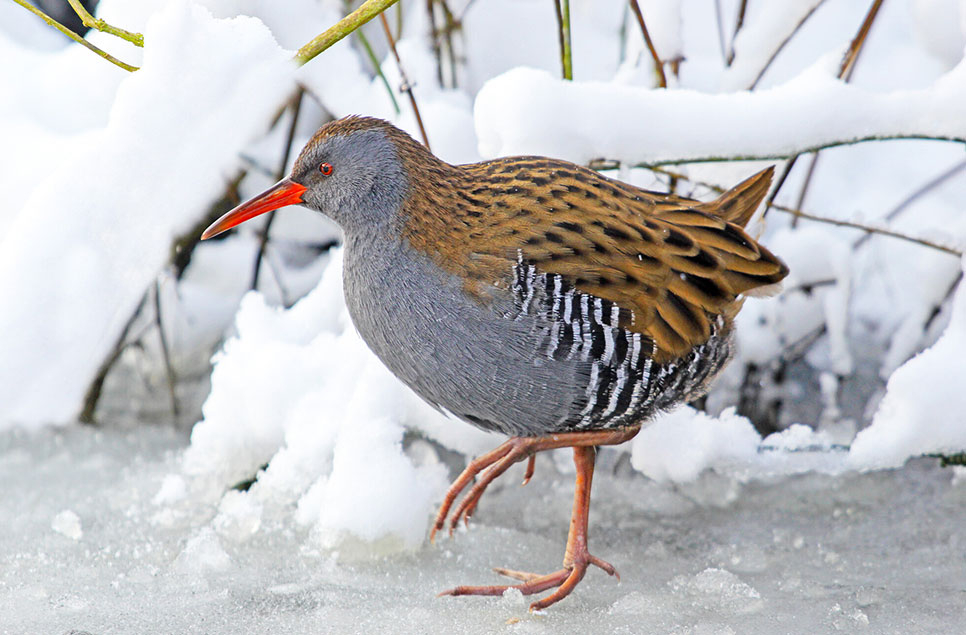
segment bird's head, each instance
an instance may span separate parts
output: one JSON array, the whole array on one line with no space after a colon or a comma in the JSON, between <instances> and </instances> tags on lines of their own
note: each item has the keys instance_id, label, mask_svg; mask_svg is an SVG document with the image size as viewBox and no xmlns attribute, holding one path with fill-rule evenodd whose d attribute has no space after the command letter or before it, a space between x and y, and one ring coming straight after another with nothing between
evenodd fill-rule
<instances>
[{"instance_id":1,"label":"bird's head","mask_svg":"<svg viewBox=\"0 0 966 635\"><path fill-rule=\"evenodd\" d=\"M289 205L303 205L320 212L334 220L346 231L376 228L392 221L400 208L406 192L407 183L401 154L414 151L410 146L418 146L408 135L379 119L352 116L324 125L303 148L290 175L267 190L229 211L205 230L201 239L208 239L261 214Z\"/></svg>"}]
</instances>

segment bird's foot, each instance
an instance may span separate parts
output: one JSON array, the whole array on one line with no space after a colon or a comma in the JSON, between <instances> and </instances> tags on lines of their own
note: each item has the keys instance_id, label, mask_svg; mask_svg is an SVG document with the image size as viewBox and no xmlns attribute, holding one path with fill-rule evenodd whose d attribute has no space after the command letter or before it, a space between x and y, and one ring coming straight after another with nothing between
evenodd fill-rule
<instances>
[{"instance_id":1,"label":"bird's foot","mask_svg":"<svg viewBox=\"0 0 966 635\"><path fill-rule=\"evenodd\" d=\"M479 501L487 487L514 464L527 458L528 462L523 483L528 483L533 474L535 466L535 456L538 452L566 447L588 447L621 443L633 437L639 431L640 426L612 430L553 434L543 437L512 437L492 451L471 461L449 488L437 515L430 533L430 541L434 540L436 533L444 528L449 516L449 530L450 536L462 518L465 525L478 506ZM459 496L475 478L477 480L460 502L450 518L450 511Z\"/></svg>"},{"instance_id":2,"label":"bird's foot","mask_svg":"<svg viewBox=\"0 0 966 635\"><path fill-rule=\"evenodd\" d=\"M509 589L518 589L524 596L539 593L552 588L557 588L553 593L531 604L529 608L532 611L545 609L568 596L583 578L589 565L594 565L620 580L620 576L612 565L585 551L576 555L572 564L552 573L543 575L500 568L493 569L498 574L521 581L521 584L508 585L460 586L442 592L438 596L449 596L472 595L490 596L501 595Z\"/></svg>"},{"instance_id":3,"label":"bird's foot","mask_svg":"<svg viewBox=\"0 0 966 635\"><path fill-rule=\"evenodd\" d=\"M465 524L474 512L483 493L491 482L506 471L509 467L525 458L530 458L523 484L527 483L533 474L535 454L537 450L532 449L535 443L544 440L540 438L513 437L494 450L471 461L449 489L441 506L430 534L430 541L434 540L435 534L445 526L450 510L458 497L474 479L479 478L456 508L449 523L450 536L461 519Z\"/></svg>"}]
</instances>

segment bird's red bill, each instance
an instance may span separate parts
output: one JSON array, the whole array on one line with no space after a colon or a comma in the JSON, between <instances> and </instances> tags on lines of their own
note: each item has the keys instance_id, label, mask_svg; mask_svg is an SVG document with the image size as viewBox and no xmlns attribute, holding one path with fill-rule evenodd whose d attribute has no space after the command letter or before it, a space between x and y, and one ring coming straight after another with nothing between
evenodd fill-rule
<instances>
[{"instance_id":1,"label":"bird's red bill","mask_svg":"<svg viewBox=\"0 0 966 635\"><path fill-rule=\"evenodd\" d=\"M201 236L201 240L206 240L261 214L286 206L302 203L302 194L306 191L306 187L289 179L284 179L270 188L246 202L241 204L225 214L207 228Z\"/></svg>"}]
</instances>

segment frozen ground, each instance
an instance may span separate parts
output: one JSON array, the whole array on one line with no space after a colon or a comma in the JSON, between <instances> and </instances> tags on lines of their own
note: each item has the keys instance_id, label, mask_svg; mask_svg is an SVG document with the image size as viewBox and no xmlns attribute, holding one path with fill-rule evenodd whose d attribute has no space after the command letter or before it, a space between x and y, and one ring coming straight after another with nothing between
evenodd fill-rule
<instances>
[{"instance_id":1,"label":"frozen ground","mask_svg":"<svg viewBox=\"0 0 966 635\"><path fill-rule=\"evenodd\" d=\"M728 633L957 633L966 617L966 530L962 522L966 483L933 460L918 460L900 470L832 477L813 474L743 485L709 472L691 486L661 486L635 473L610 450L601 458L591 519L592 550L619 567L621 583L593 570L571 598L544 614L531 615L523 598L435 598L436 592L458 583L496 582L488 568L495 565L548 570L558 566L567 525L572 482L545 457L528 487L520 488L514 474L489 491L470 530L408 552L382 556L378 545L335 553L317 550L310 535L291 522L276 522L243 541L237 528L210 529L214 508L183 509L175 513L153 502L164 476L171 470L185 441L164 428L101 432L81 426L28 433L6 432L0 438L0 514L5 520L0 539L0 633L372 633L579 633L583 632Z\"/></svg>"}]
</instances>

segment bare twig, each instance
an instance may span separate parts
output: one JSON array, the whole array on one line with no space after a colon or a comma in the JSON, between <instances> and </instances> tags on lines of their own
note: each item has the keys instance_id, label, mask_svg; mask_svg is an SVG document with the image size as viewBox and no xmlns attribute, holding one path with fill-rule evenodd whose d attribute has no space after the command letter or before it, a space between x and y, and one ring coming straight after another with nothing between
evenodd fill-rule
<instances>
[{"instance_id":1,"label":"bare twig","mask_svg":"<svg viewBox=\"0 0 966 635\"><path fill-rule=\"evenodd\" d=\"M287 133L285 144L279 166L275 174L275 180L281 179L284 175L290 155L300 112L302 100L305 90L300 86L290 102L292 111L292 118ZM276 216L270 213L259 235L259 246L254 266L250 288L254 291L257 287L261 267L269 240L271 226Z\"/></svg>"},{"instance_id":2,"label":"bare twig","mask_svg":"<svg viewBox=\"0 0 966 635\"><path fill-rule=\"evenodd\" d=\"M756 88L759 82L777 57L787 44L802 27L807 20L813 15L815 11L825 0L822 0L808 11L800 20L791 32L789 32L776 49L772 53L769 58L756 76L749 88L750 91ZM731 55L733 60L734 55L733 42Z\"/></svg>"},{"instance_id":3,"label":"bare twig","mask_svg":"<svg viewBox=\"0 0 966 635\"><path fill-rule=\"evenodd\" d=\"M370 44L362 29L358 29L355 33L359 39L373 67L375 72L382 82L392 102L395 113L400 115L400 108L393 91L382 69L380 62Z\"/></svg>"},{"instance_id":4,"label":"bare twig","mask_svg":"<svg viewBox=\"0 0 966 635\"><path fill-rule=\"evenodd\" d=\"M795 206L798 209L802 209L806 198L809 187L816 169L820 155L818 152L811 154L811 160L808 166L801 190ZM792 221L792 226L793 228L797 226L798 218L796 215Z\"/></svg>"},{"instance_id":5,"label":"bare twig","mask_svg":"<svg viewBox=\"0 0 966 635\"><path fill-rule=\"evenodd\" d=\"M741 0L739 4L738 14L728 53L726 57L726 65L730 67L734 61L735 55L734 43L737 36L741 29L742 29L747 7L747 0Z\"/></svg>"},{"instance_id":6,"label":"bare twig","mask_svg":"<svg viewBox=\"0 0 966 635\"><path fill-rule=\"evenodd\" d=\"M554 0L555 4L558 23L562 72L563 79L568 80L573 80L572 60L569 0Z\"/></svg>"},{"instance_id":7,"label":"bare twig","mask_svg":"<svg viewBox=\"0 0 966 635\"><path fill-rule=\"evenodd\" d=\"M864 42L883 0L874 0L858 32L843 57L839 70L838 77L846 82L850 80ZM799 209L803 208L805 199L820 155L816 152L811 158L796 206ZM798 217L794 217L792 224L793 227L797 225Z\"/></svg>"},{"instance_id":8,"label":"bare twig","mask_svg":"<svg viewBox=\"0 0 966 635\"><path fill-rule=\"evenodd\" d=\"M413 92L413 86L410 82L407 76L396 48L395 41L393 37L387 20L384 14L380 14L380 18L391 50L396 60L399 71L402 84L400 90L407 93L425 146L429 149L430 147L428 139Z\"/></svg>"},{"instance_id":9,"label":"bare twig","mask_svg":"<svg viewBox=\"0 0 966 635\"><path fill-rule=\"evenodd\" d=\"M428 17L430 24L430 33L432 49L437 63L437 76L438 84L442 87L444 84L443 73L442 50L440 32L437 26L435 16L435 0L426 0L426 6Z\"/></svg>"},{"instance_id":10,"label":"bare twig","mask_svg":"<svg viewBox=\"0 0 966 635\"><path fill-rule=\"evenodd\" d=\"M881 5L883 0L873 0L860 28L853 39L840 65L838 77L846 81L850 79L856 62ZM774 207L773 203L800 155L796 154L790 158L784 167L775 185L766 200L765 214L767 215L769 209ZM803 188L807 188L810 181L806 181Z\"/></svg>"},{"instance_id":11,"label":"bare twig","mask_svg":"<svg viewBox=\"0 0 966 635\"><path fill-rule=\"evenodd\" d=\"M886 236L910 242L941 251L962 258L963 251L931 240L906 234L884 227L878 227L854 221L832 218L805 212L799 209L781 205L773 204L774 209L797 216L803 219L844 227L855 229L878 235ZM692 179L686 175L656 166L648 168L655 172L680 179L686 180L709 189L717 193L723 193L725 188L709 183Z\"/></svg>"},{"instance_id":12,"label":"bare twig","mask_svg":"<svg viewBox=\"0 0 966 635\"><path fill-rule=\"evenodd\" d=\"M658 54L647 29L645 21L637 0L629 0L631 8L635 15L642 33L645 43L652 57L654 63L655 71L658 77L658 85L662 88L667 88L667 79L663 67L663 63Z\"/></svg>"},{"instance_id":13,"label":"bare twig","mask_svg":"<svg viewBox=\"0 0 966 635\"><path fill-rule=\"evenodd\" d=\"M446 86L444 79L444 46L449 65L449 88L456 88L457 82L456 67L457 63L452 34L460 25L449 8L445 0L427 0L427 10L430 23L433 52L437 62L437 78L440 86ZM443 27L438 27L436 21L436 10L438 6L443 22Z\"/></svg>"},{"instance_id":14,"label":"bare twig","mask_svg":"<svg viewBox=\"0 0 966 635\"><path fill-rule=\"evenodd\" d=\"M450 65L450 88L457 88L457 57L453 42L453 32L461 28L461 22L457 20L448 6L445 0L438 0L444 15L445 25L442 32L445 39Z\"/></svg>"},{"instance_id":15,"label":"bare twig","mask_svg":"<svg viewBox=\"0 0 966 635\"><path fill-rule=\"evenodd\" d=\"M169 397L171 404L171 409L174 420L177 421L179 414L179 408L175 389L176 383L176 378L171 361L169 351L169 347L163 324L160 295L161 297L161 278L159 277L156 281L154 293L155 323L158 331L163 363L165 368Z\"/></svg>"},{"instance_id":16,"label":"bare twig","mask_svg":"<svg viewBox=\"0 0 966 635\"><path fill-rule=\"evenodd\" d=\"M306 63L378 15L382 15L385 10L397 2L399 0L367 0L360 7L318 36L300 48L294 57L295 61L302 65Z\"/></svg>"},{"instance_id":17,"label":"bare twig","mask_svg":"<svg viewBox=\"0 0 966 635\"><path fill-rule=\"evenodd\" d=\"M722 14L721 0L715 0L715 14L720 52L723 60L725 60L727 66L727 54L724 36L724 30Z\"/></svg>"},{"instance_id":18,"label":"bare twig","mask_svg":"<svg viewBox=\"0 0 966 635\"><path fill-rule=\"evenodd\" d=\"M138 67L130 65L118 59L87 41L87 40L72 31L38 9L25 0L13 0L13 1L39 17L46 23L81 45L103 58L117 66L127 71L132 72L138 70Z\"/></svg>"},{"instance_id":19,"label":"bare twig","mask_svg":"<svg viewBox=\"0 0 966 635\"><path fill-rule=\"evenodd\" d=\"M841 63L838 75L839 78L849 81L868 34L882 4L882 0L873 0L869 9L858 32L851 42Z\"/></svg>"},{"instance_id":20,"label":"bare twig","mask_svg":"<svg viewBox=\"0 0 966 635\"><path fill-rule=\"evenodd\" d=\"M145 305L150 291L146 291L142 296L137 308L133 311L114 344L111 352L102 362L88 388L84 397L82 409L78 416L79 421L86 424L92 424L96 423L94 416L103 390L103 385L110 370L126 348L125 344L132 328Z\"/></svg>"},{"instance_id":21,"label":"bare twig","mask_svg":"<svg viewBox=\"0 0 966 635\"><path fill-rule=\"evenodd\" d=\"M966 136L961 137L920 134L889 134L887 135L871 135L844 140L840 139L799 148L791 155L783 153L719 155L709 155L701 157L681 157L634 164L633 167L649 168L658 166L677 165L695 163L715 163L737 161L787 160L800 155L830 148L854 145L862 143L878 141L909 140L919 140L942 141L961 143L966 143ZM608 169L610 161L603 159L590 162L598 169Z\"/></svg>"},{"instance_id":22,"label":"bare twig","mask_svg":"<svg viewBox=\"0 0 966 635\"><path fill-rule=\"evenodd\" d=\"M83 25L92 29L114 35L131 43L142 48L144 43L142 34L125 30L111 25L102 19L93 17L79 0L67 0L70 5L81 20Z\"/></svg>"},{"instance_id":23,"label":"bare twig","mask_svg":"<svg viewBox=\"0 0 966 635\"><path fill-rule=\"evenodd\" d=\"M939 175L925 183L904 199L882 218L889 221L893 220L918 199L954 176L966 169L966 160L963 160L953 166ZM853 245L853 247L859 247L869 238L868 234L858 239Z\"/></svg>"},{"instance_id":24,"label":"bare twig","mask_svg":"<svg viewBox=\"0 0 966 635\"><path fill-rule=\"evenodd\" d=\"M961 269L948 288L942 299L934 305L923 326L923 332L928 331L934 321L940 314L944 305L952 298L963 278L963 272Z\"/></svg>"}]
</instances>

